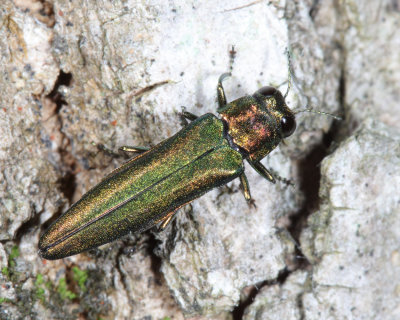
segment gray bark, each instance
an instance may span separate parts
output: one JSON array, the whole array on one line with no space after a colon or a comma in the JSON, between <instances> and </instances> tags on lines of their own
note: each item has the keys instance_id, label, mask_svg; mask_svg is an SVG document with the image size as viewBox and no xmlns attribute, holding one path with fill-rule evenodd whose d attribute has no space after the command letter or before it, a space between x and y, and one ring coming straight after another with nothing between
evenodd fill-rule
<instances>
[{"instance_id":1,"label":"gray bark","mask_svg":"<svg viewBox=\"0 0 400 320\"><path fill-rule=\"evenodd\" d=\"M108 318L123 319L210 319L396 319L400 302L400 112L400 36L398 30L400 11L398 1L219 1L69 1L4 0L0 7L0 222L0 319ZM256 207L247 206L237 181L214 190L181 209L165 231L152 230L140 235L132 235L92 251L57 261L44 261L36 254L39 236L50 222L123 161L98 150L95 144L100 143L114 150L123 145L153 146L182 128L178 114L182 106L198 115L216 111L216 83L219 75L229 70L229 49L233 44L237 53L233 66L233 76L224 82L229 101L254 92L261 86L272 85L286 92L288 76L287 48L291 52L292 86L287 102L292 109L300 110L306 107L343 116L344 120L339 122L330 117L305 112L297 114L297 131L263 161L264 165L294 182L294 188L279 183L272 185L246 166L246 170Z\"/></svg>"}]
</instances>

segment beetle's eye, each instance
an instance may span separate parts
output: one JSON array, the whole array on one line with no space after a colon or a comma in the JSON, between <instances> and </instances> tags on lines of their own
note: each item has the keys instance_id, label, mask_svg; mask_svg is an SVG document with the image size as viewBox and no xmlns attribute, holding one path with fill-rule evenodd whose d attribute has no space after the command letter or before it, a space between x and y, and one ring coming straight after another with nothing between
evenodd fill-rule
<instances>
[{"instance_id":1,"label":"beetle's eye","mask_svg":"<svg viewBox=\"0 0 400 320\"><path fill-rule=\"evenodd\" d=\"M260 94L265 97L271 96L275 94L277 90L276 89L276 88L270 86L266 86L261 88L255 92L259 94Z\"/></svg>"},{"instance_id":2,"label":"beetle's eye","mask_svg":"<svg viewBox=\"0 0 400 320\"><path fill-rule=\"evenodd\" d=\"M284 138L285 138L291 135L292 135L296 128L296 122L293 116L284 116L281 118L281 122L282 134Z\"/></svg>"}]
</instances>

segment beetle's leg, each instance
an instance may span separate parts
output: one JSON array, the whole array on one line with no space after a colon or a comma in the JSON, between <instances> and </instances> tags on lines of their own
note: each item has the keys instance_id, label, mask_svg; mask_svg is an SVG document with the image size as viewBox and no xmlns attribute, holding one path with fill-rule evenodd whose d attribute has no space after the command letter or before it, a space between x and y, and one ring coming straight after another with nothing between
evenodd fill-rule
<instances>
[{"instance_id":1,"label":"beetle's leg","mask_svg":"<svg viewBox=\"0 0 400 320\"><path fill-rule=\"evenodd\" d=\"M121 157L121 155L115 152L109 148L104 145L100 143L91 142L92 145L96 146L98 150L103 152L109 155L109 156L116 157Z\"/></svg>"},{"instance_id":2,"label":"beetle's leg","mask_svg":"<svg viewBox=\"0 0 400 320\"><path fill-rule=\"evenodd\" d=\"M194 114L184 110L182 110L182 117L183 117L188 120L193 121L197 119L198 117L198 116Z\"/></svg>"},{"instance_id":3,"label":"beetle's leg","mask_svg":"<svg viewBox=\"0 0 400 320\"><path fill-rule=\"evenodd\" d=\"M231 74L229 71L229 73L225 73L220 76L218 81L217 90L218 107L217 111L218 110L224 107L227 103L226 97L223 86L222 85L222 81L226 78L232 75Z\"/></svg>"},{"instance_id":4,"label":"beetle's leg","mask_svg":"<svg viewBox=\"0 0 400 320\"><path fill-rule=\"evenodd\" d=\"M273 174L273 177L277 180L287 185L288 187L289 185L293 187L295 186L293 182L289 179L287 179L278 175L274 170L270 169L272 174Z\"/></svg>"},{"instance_id":5,"label":"beetle's leg","mask_svg":"<svg viewBox=\"0 0 400 320\"><path fill-rule=\"evenodd\" d=\"M171 221L171 220L173 216L180 207L178 207L178 208L170 212L166 215L160 219L155 222L157 224L161 222L162 222L161 226L159 228L160 230L164 230Z\"/></svg>"},{"instance_id":6,"label":"beetle's leg","mask_svg":"<svg viewBox=\"0 0 400 320\"><path fill-rule=\"evenodd\" d=\"M293 182L280 176L274 172L272 173L264 166L258 161L248 161L249 163L256 171L258 173L269 181L273 183L277 182L275 181L277 180L282 182L288 185L294 186Z\"/></svg>"},{"instance_id":7,"label":"beetle's leg","mask_svg":"<svg viewBox=\"0 0 400 320\"><path fill-rule=\"evenodd\" d=\"M151 148L149 147L148 147L128 146L123 146L119 148L118 151L126 153L134 153L139 154L149 150ZM93 141L92 144L95 145L99 150L104 152L113 157L121 157L121 154L115 152L102 144L95 144Z\"/></svg>"},{"instance_id":8,"label":"beetle's leg","mask_svg":"<svg viewBox=\"0 0 400 320\"><path fill-rule=\"evenodd\" d=\"M255 202L251 197L249 184L246 176L244 172L239 176L243 192L245 198L247 202L250 207L254 207L256 208Z\"/></svg>"},{"instance_id":9,"label":"beetle's leg","mask_svg":"<svg viewBox=\"0 0 400 320\"><path fill-rule=\"evenodd\" d=\"M140 154L144 152L149 150L151 148L149 147L130 146L121 146L118 150L123 152L130 153L135 153Z\"/></svg>"},{"instance_id":10,"label":"beetle's leg","mask_svg":"<svg viewBox=\"0 0 400 320\"><path fill-rule=\"evenodd\" d=\"M275 183L276 182L274 177L270 171L263 165L258 161L252 161L248 160L249 164L254 168L256 172L269 181L273 183Z\"/></svg>"},{"instance_id":11,"label":"beetle's leg","mask_svg":"<svg viewBox=\"0 0 400 320\"><path fill-rule=\"evenodd\" d=\"M137 156L138 155L151 149L150 148L150 147L129 146L122 146L117 150L121 153L127 156L128 157L133 157L129 154L133 154L133 156Z\"/></svg>"},{"instance_id":12,"label":"beetle's leg","mask_svg":"<svg viewBox=\"0 0 400 320\"><path fill-rule=\"evenodd\" d=\"M292 180L284 178L278 175L275 175L275 178L280 181L287 185L287 186L291 186L294 187L295 185Z\"/></svg>"},{"instance_id":13,"label":"beetle's leg","mask_svg":"<svg viewBox=\"0 0 400 320\"><path fill-rule=\"evenodd\" d=\"M162 222L161 226L160 227L161 230L165 229L169 223L170 223L173 216L178 210L187 204L191 202L190 201L188 202L187 202L178 207L174 210L170 212L163 217L156 221L155 220L155 224Z\"/></svg>"},{"instance_id":14,"label":"beetle's leg","mask_svg":"<svg viewBox=\"0 0 400 320\"><path fill-rule=\"evenodd\" d=\"M163 230L168 226L168 225L171 221L174 214L175 214L176 210L171 213L173 214L168 215L166 219L164 220L163 221L163 222L160 227L162 231Z\"/></svg>"},{"instance_id":15,"label":"beetle's leg","mask_svg":"<svg viewBox=\"0 0 400 320\"><path fill-rule=\"evenodd\" d=\"M244 196L247 201L250 201L251 199L250 189L248 181L246 176L245 173L243 173L239 176L241 184L243 191Z\"/></svg>"},{"instance_id":16,"label":"beetle's leg","mask_svg":"<svg viewBox=\"0 0 400 320\"><path fill-rule=\"evenodd\" d=\"M186 111L186 109L183 105L182 108L182 110L179 115L180 115L183 125L186 126L188 125L188 121L187 120L193 121L197 119L198 117L198 116L190 112Z\"/></svg>"},{"instance_id":17,"label":"beetle's leg","mask_svg":"<svg viewBox=\"0 0 400 320\"><path fill-rule=\"evenodd\" d=\"M218 107L217 111L223 108L227 103L227 101L223 86L222 85L222 81L226 78L232 75L233 65L236 53L233 44L229 53L230 60L229 67L229 72L225 73L220 76L218 80L217 91Z\"/></svg>"}]
</instances>

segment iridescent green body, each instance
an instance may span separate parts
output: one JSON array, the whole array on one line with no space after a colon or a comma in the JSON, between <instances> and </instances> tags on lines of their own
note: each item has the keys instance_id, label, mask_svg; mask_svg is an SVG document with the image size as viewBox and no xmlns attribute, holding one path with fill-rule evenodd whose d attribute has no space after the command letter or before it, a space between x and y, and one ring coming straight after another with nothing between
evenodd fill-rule
<instances>
[{"instance_id":1,"label":"iridescent green body","mask_svg":"<svg viewBox=\"0 0 400 320\"><path fill-rule=\"evenodd\" d=\"M41 255L46 258L61 258L66 254L71 255L112 241L130 232L140 232L154 225L170 212L217 186L227 183L243 172L243 163L241 154L230 147L223 134L223 122L211 114L206 114L191 123L177 134L159 144L150 150L129 161L113 172L87 193L62 216L58 219L48 232L41 239L40 246L46 253Z\"/></svg>"},{"instance_id":2,"label":"iridescent green body","mask_svg":"<svg viewBox=\"0 0 400 320\"><path fill-rule=\"evenodd\" d=\"M221 82L225 75L218 82L218 96L220 119L211 114L206 114L198 118L190 113L183 113L188 118L194 120L179 132L149 150L130 160L104 178L100 183L90 190L66 212L52 224L48 230L41 236L39 243L40 255L46 259L58 259L79 253L112 241L130 232L141 232L161 222L166 227L176 209L209 191L240 176L246 199L250 201L250 191L244 172L243 160L247 159L258 172L273 183L275 179L259 161L277 145L283 137L290 135L294 130L295 124L293 115L286 105L280 91L270 87L264 87L251 96L244 97L227 104Z\"/></svg>"}]
</instances>

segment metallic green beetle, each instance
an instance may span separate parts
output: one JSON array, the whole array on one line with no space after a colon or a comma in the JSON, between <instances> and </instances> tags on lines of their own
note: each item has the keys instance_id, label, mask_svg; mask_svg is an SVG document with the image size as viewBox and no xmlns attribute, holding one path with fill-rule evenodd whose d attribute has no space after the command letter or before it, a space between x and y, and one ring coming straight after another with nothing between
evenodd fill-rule
<instances>
[{"instance_id":1,"label":"metallic green beetle","mask_svg":"<svg viewBox=\"0 0 400 320\"><path fill-rule=\"evenodd\" d=\"M291 135L296 127L294 113L288 108L280 91L272 87L263 87L250 96L245 96L227 104L221 81L230 74L226 73L219 78L217 90L220 119L209 113L199 117L185 111L182 116L193 121L173 136L146 151L142 148L125 148L124 150L142 153L115 170L89 191L65 213L55 221L41 237L39 243L40 254L43 258L52 260L74 255L112 241L131 232L141 232L159 223L165 228L178 208L188 203L214 188L223 185L236 178L240 178L246 200L251 200L248 182L244 172L243 160L246 159L257 172L271 182L275 182L273 175L259 162L278 145L282 139Z\"/></svg>"}]
</instances>

